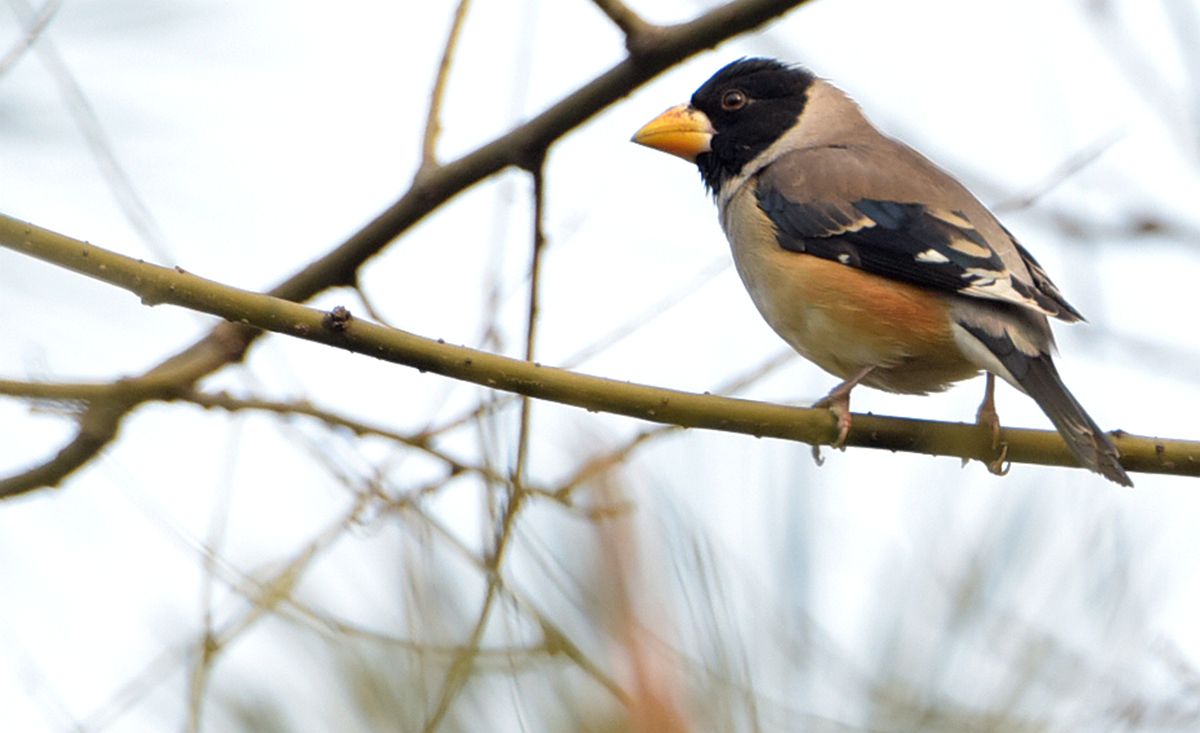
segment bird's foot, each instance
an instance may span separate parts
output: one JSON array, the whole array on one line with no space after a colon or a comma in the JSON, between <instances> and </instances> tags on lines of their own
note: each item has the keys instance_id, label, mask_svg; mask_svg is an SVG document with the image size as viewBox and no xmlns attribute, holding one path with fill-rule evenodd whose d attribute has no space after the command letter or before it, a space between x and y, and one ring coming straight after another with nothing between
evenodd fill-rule
<instances>
[{"instance_id":1,"label":"bird's foot","mask_svg":"<svg viewBox=\"0 0 1200 733\"><path fill-rule=\"evenodd\" d=\"M978 426L989 431L992 449L999 451L997 457L986 464L990 473L1003 476L1007 474L1011 464L1005 465L1009 445L1001 441L1001 427L994 400L995 376L989 372L986 376L985 396L977 411L976 422Z\"/></svg>"},{"instance_id":2,"label":"bird's foot","mask_svg":"<svg viewBox=\"0 0 1200 733\"><path fill-rule=\"evenodd\" d=\"M845 450L845 445L852 423L852 417L849 407L849 388L842 393L836 390L812 405L819 408L827 408L835 416L838 431L836 440L831 444L834 449Z\"/></svg>"},{"instance_id":3,"label":"bird's foot","mask_svg":"<svg viewBox=\"0 0 1200 733\"><path fill-rule=\"evenodd\" d=\"M866 367L847 380L837 386L824 397L814 403L813 408L828 408L835 418L838 430L837 437L831 446L844 451L847 438L852 425L852 418L849 406L850 393L857 384L872 371L873 367Z\"/></svg>"},{"instance_id":4,"label":"bird's foot","mask_svg":"<svg viewBox=\"0 0 1200 733\"><path fill-rule=\"evenodd\" d=\"M993 403L981 405L977 413L976 420L976 424L980 427L988 431L990 436L992 449L998 449L1001 445L1001 427L998 416Z\"/></svg>"}]
</instances>

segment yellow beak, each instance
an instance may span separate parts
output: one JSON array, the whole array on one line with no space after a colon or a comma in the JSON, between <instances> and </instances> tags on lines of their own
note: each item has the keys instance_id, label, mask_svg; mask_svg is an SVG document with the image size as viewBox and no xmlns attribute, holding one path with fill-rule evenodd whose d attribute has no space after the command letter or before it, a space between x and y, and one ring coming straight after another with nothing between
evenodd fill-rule
<instances>
[{"instance_id":1,"label":"yellow beak","mask_svg":"<svg viewBox=\"0 0 1200 733\"><path fill-rule=\"evenodd\" d=\"M638 130L632 138L633 142L695 162L698 155L711 151L711 140L715 132L709 119L705 114L687 105L679 105L669 109Z\"/></svg>"}]
</instances>

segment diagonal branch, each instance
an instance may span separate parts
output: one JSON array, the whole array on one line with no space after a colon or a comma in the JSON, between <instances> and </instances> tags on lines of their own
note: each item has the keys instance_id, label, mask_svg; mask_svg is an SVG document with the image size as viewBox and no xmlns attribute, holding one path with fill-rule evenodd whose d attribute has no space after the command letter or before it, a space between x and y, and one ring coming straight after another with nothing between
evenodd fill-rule
<instances>
[{"instance_id":1,"label":"diagonal branch","mask_svg":"<svg viewBox=\"0 0 1200 733\"><path fill-rule=\"evenodd\" d=\"M0 244L133 292L149 305L171 303L254 327L312 341L496 389L598 411L611 412L655 422L794 440L816 445L832 444L838 431L828 410L799 408L669 390L590 376L429 339L353 318L343 307L326 312L280 299L227 286L176 270L149 264L0 215ZM847 445L989 461L994 459L990 434L974 425L862 415L856 415ZM1200 442L1140 437L1119 431L1113 436L1126 470L1185 476L1200 476ZM1077 463L1057 432L1008 428L1002 432L1009 462L1076 467ZM18 493L10 481L0 483L0 498Z\"/></svg>"},{"instance_id":2,"label":"diagonal branch","mask_svg":"<svg viewBox=\"0 0 1200 733\"><path fill-rule=\"evenodd\" d=\"M737 35L753 29L810 0L733 0L688 22L668 27L653 26L652 40L632 48L628 57L524 124L452 162L427 171L397 201L343 243L279 283L269 294L290 301L303 302L332 287L355 285L359 268L389 243L460 192L510 166L530 167L531 161L539 161L554 142L668 68L701 51ZM97 455L115 437L124 416L152 397L140 396L122 403L91 404L81 419L83 426L73 440L46 463L0 482L0 497L56 485ZM239 323L221 324L202 339L127 382L136 386L143 380L172 380L176 389L187 390L204 377L229 364L239 362L261 331ZM8 229L8 236L22 237L21 230ZM4 245L20 244L6 238Z\"/></svg>"},{"instance_id":3,"label":"diagonal branch","mask_svg":"<svg viewBox=\"0 0 1200 733\"><path fill-rule=\"evenodd\" d=\"M61 7L63 0L48 0L35 12L29 12L28 17L24 19L24 27L19 38L7 52L0 56L0 77L7 73L24 57L26 53L41 37Z\"/></svg>"}]
</instances>

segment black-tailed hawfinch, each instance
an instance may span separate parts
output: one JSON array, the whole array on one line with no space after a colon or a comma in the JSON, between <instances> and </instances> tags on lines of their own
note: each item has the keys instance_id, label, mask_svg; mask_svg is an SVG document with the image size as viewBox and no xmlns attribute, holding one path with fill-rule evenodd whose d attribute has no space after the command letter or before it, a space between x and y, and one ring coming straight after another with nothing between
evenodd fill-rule
<instances>
[{"instance_id":1,"label":"black-tailed hawfinch","mask_svg":"<svg viewBox=\"0 0 1200 733\"><path fill-rule=\"evenodd\" d=\"M929 394L986 370L989 382L978 420L1000 436L993 400L994 374L1031 396L1050 419L1082 465L1120 484L1131 485L1114 445L1066 388L1051 358L1054 342L1047 315L1070 323L1082 319L1027 250L963 185L911 148L879 132L846 94L804 69L767 59L739 59L720 70L694 93L689 104L671 108L638 131L633 141L693 161L715 199L738 273L766 322L801 355L844 381L817 404L831 409L838 420L840 446L850 430L849 394L857 383L898 393Z\"/></svg>"}]
</instances>

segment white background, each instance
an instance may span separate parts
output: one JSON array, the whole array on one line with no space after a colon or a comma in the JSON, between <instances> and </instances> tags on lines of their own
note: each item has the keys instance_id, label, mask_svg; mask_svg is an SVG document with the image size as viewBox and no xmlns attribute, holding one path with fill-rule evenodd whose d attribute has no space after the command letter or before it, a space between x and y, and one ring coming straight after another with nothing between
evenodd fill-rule
<instances>
[{"instance_id":1,"label":"white background","mask_svg":"<svg viewBox=\"0 0 1200 733\"><path fill-rule=\"evenodd\" d=\"M1063 377L1101 426L1195 440L1200 391L1196 282L1200 281L1199 31L1189 2L824 0L674 69L557 143L549 156L546 266L538 360L555 365L724 262L728 251L695 169L627 142L631 132L665 107L682 101L719 66L742 55L768 55L805 64L853 94L880 127L926 152L994 206L1040 188L1062 165L1099 144L1105 152L1026 207L1001 214L1090 323L1058 329ZM681 650L699 645L678 613L679 559L707 546L707 573L725 580L712 594L761 698L764 728L790 729L800 712L866 726L870 683L903 679L917 698L1028 712L1058 730L1108 720L1117 687L1150 700L1173 700L1187 675L1200 661L1197 520L1200 502L1196 480L1135 474L1136 490L1123 490L1083 471L1017 466L1003 479L948 459L848 450L815 467L805 446L691 431L651 444L622 471L622 489L635 506L645 574L668 581L642 597ZM0 211L54 230L241 287L264 290L338 243L404 192L416 168L429 93L453 3L83 0L65 3L42 38L62 59L163 239L152 248L124 215L59 83L35 48L0 79ZM328 469L333 456L351 473L380 467L399 485L417 485L437 474L437 467L311 424L153 404L127 420L118 443L62 487L0 503L0 730L172 730L185 720L190 647L203 629L206 540L237 573L262 578L343 512L350 498ZM364 271L365 290L394 326L452 342L478 345L498 272L502 350L520 353L529 234L529 178L512 170L462 194L375 258ZM447 92L440 156L448 161L527 119L622 58L622 36L585 0L509 1L472 7ZM169 307L146 308L128 294L0 249L0 376L65 382L135 374L204 334L212 320ZM481 396L477 390L336 351L271 336L205 386L285 399L306 398L335 411L406 430L452 416ZM688 390L707 391L780 350L728 266L580 369L589 373ZM329 707L348 704L294 661L299 653L268 623L232 645L214 672L215 696L287 700L290 730L357 729ZM392 598L406 579L372 544L396 528L352 531L304 582L308 601L371 626L406 625ZM531 476L546 482L644 426L619 418L542 405L535 414ZM0 399L0 469L7 475L49 457L73 432L62 412ZM924 399L857 390L855 410L966 422L974 417L982 380ZM755 398L802 403L822 395L835 380L797 358L749 391ZM1035 629L1082 659L1077 667L1024 672L1011 628ZM803 654L815 675L798 683L777 635L822 640L837 665ZM444 493L436 510L476 541L477 490ZM998 410L1005 425L1049 427L1032 401L1001 385ZM685 21L707 6L699 2L632 3L653 22ZM519 701L483 698L474 714L517 729ZM511 465L512 412L497 420L500 465ZM216 615L244 611L245 602L217 582ZM1015 678L1047 680L1014 702L998 693ZM0 20L0 50L22 36L12 14ZM317 302L360 310L354 293L339 291ZM539 516L532 535L579 532ZM1161 235L1130 231L1142 218L1167 223ZM974 588L967 624L953 594ZM452 446L468 456L480 444L467 434ZM211 712L209 730L234 725Z\"/></svg>"}]
</instances>

